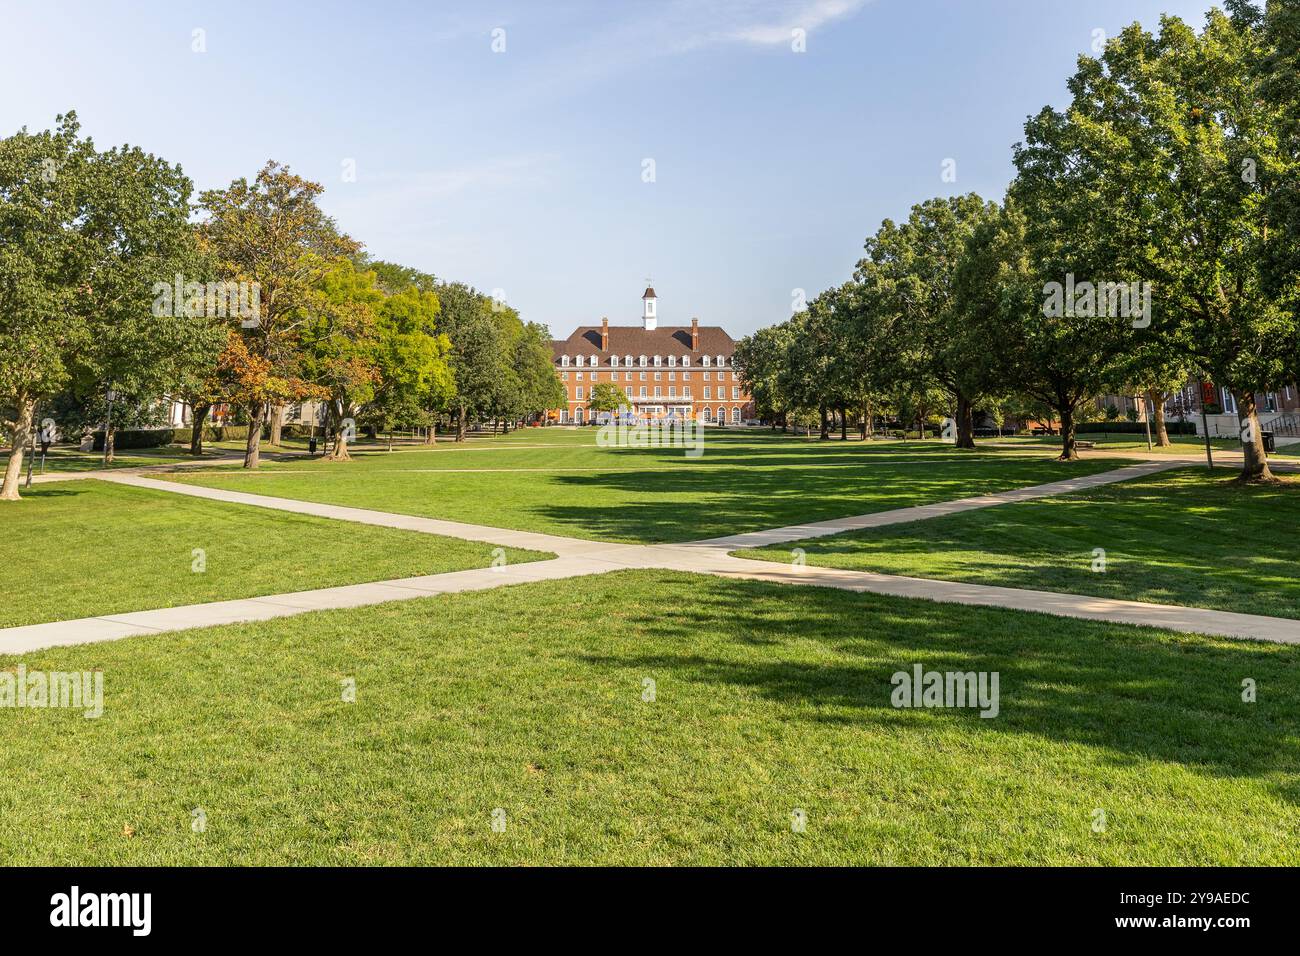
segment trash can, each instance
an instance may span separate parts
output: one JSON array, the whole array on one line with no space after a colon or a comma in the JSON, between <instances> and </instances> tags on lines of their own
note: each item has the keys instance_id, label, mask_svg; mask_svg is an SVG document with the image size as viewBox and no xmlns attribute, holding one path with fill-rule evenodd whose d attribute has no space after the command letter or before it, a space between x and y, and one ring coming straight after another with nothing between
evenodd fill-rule
<instances>
[{"instance_id":1,"label":"trash can","mask_svg":"<svg viewBox=\"0 0 1300 956\"><path fill-rule=\"evenodd\" d=\"M1270 431L1261 431L1261 435L1265 452L1270 454L1275 451L1274 432Z\"/></svg>"},{"instance_id":2,"label":"trash can","mask_svg":"<svg viewBox=\"0 0 1300 956\"><path fill-rule=\"evenodd\" d=\"M317 440L314 436L309 439L309 454L316 455L317 447Z\"/></svg>"}]
</instances>

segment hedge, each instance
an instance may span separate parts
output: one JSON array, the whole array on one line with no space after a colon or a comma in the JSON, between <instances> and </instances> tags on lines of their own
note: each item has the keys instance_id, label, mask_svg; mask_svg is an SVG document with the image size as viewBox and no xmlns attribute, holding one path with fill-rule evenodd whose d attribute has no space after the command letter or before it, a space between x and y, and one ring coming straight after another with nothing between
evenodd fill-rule
<instances>
[{"instance_id":1,"label":"hedge","mask_svg":"<svg viewBox=\"0 0 1300 956\"><path fill-rule=\"evenodd\" d=\"M1094 421L1076 424L1076 433L1083 434L1104 434L1108 433L1123 434L1146 434L1146 424L1142 422L1117 421L1113 422ZM1166 420L1166 429L1169 434L1194 435L1196 431L1194 423Z\"/></svg>"},{"instance_id":2,"label":"hedge","mask_svg":"<svg viewBox=\"0 0 1300 956\"><path fill-rule=\"evenodd\" d=\"M153 448L171 444L173 440L173 430L166 428L161 429L133 430L117 430L114 434L114 446L115 450L138 448ZM102 452L104 448L104 433L100 431L94 434L93 450Z\"/></svg>"}]
</instances>

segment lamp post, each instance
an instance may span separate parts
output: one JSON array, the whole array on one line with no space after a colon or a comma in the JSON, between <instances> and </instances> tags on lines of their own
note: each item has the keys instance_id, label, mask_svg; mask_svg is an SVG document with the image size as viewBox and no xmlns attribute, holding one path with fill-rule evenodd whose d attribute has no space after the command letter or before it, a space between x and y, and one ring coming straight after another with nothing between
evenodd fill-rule
<instances>
[{"instance_id":1,"label":"lamp post","mask_svg":"<svg viewBox=\"0 0 1300 956\"><path fill-rule=\"evenodd\" d=\"M1153 450L1150 423L1150 419L1153 409L1148 409L1148 401L1146 396L1134 396L1141 400L1145 423L1146 439L1148 447L1148 452Z\"/></svg>"},{"instance_id":2,"label":"lamp post","mask_svg":"<svg viewBox=\"0 0 1300 956\"><path fill-rule=\"evenodd\" d=\"M113 403L116 397L116 393L111 386L106 393L106 397L108 404L105 424L103 466L107 469L109 461L110 440L111 430L111 418Z\"/></svg>"}]
</instances>

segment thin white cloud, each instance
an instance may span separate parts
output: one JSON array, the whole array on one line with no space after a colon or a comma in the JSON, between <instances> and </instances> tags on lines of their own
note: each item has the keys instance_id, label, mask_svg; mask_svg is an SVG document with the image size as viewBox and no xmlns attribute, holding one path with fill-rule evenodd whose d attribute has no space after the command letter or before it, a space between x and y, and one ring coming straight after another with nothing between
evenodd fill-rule
<instances>
[{"instance_id":1,"label":"thin white cloud","mask_svg":"<svg viewBox=\"0 0 1300 956\"><path fill-rule=\"evenodd\" d=\"M852 15L865 4L865 0L815 0L806 3L786 5L791 9L773 12L772 19L737 28L731 35L734 39L761 46L784 44L791 42L794 29L802 29L808 34L826 24Z\"/></svg>"}]
</instances>

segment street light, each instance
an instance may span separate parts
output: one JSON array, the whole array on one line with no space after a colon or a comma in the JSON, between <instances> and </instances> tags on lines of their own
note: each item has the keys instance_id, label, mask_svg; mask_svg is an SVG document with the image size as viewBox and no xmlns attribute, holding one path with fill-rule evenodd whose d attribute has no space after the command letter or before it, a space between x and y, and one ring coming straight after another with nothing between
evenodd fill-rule
<instances>
[{"instance_id":1,"label":"street light","mask_svg":"<svg viewBox=\"0 0 1300 956\"><path fill-rule=\"evenodd\" d=\"M110 441L112 407L117 394L110 386L106 393L106 398L108 403L105 426L104 443L103 466L108 468Z\"/></svg>"}]
</instances>

